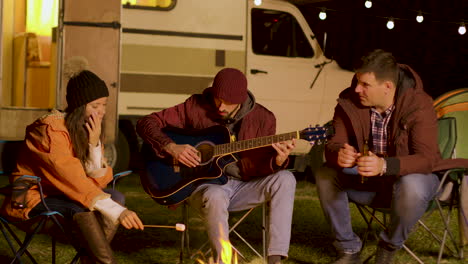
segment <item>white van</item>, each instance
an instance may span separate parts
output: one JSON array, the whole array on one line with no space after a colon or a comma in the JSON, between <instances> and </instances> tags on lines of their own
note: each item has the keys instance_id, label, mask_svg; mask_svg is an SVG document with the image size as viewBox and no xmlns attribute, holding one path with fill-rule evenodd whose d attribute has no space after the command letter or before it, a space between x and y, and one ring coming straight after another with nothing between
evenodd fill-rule
<instances>
[{"instance_id":1,"label":"white van","mask_svg":"<svg viewBox=\"0 0 468 264\"><path fill-rule=\"evenodd\" d=\"M191 94L201 92L204 88L209 87L216 73L224 67L232 67L242 70L247 76L249 88L259 102L271 110L277 117L277 133L300 130L310 125L323 124L331 119L338 95L351 81L352 73L342 69L334 62L325 57L314 35L300 11L293 5L286 1L276 0L262 0L260 5L256 5L253 0L243 1L221 0L205 0L201 1L171 1L166 8L154 9L143 9L130 5L124 5L122 10L121 81L118 105L119 119L144 115L181 103Z\"/></svg>"},{"instance_id":2,"label":"white van","mask_svg":"<svg viewBox=\"0 0 468 264\"><path fill-rule=\"evenodd\" d=\"M300 130L310 125L323 124L331 119L337 96L350 82L353 73L340 69L336 63L326 58L302 14L293 4L282 0L262 0L260 5L255 5L253 0L86 0L75 1L59 0L41 2L44 6L33 10L37 19L42 19L44 10L51 10L51 23L47 28L56 28L46 36L34 31L36 26L45 24L40 20L29 22L24 19L29 9L24 3L37 4L34 0L19 1L11 0L0 0L0 62L0 140L5 139L21 140L24 136L24 127L51 108L65 109L65 83L61 76L64 61L73 56L83 56L87 58L91 69L107 83L110 94L106 117L106 145L112 146L108 159L119 164L117 169L126 169L130 158L138 151L138 139L134 130L135 121L142 116L181 103L191 94L201 92L210 85L216 73L222 68L233 67L242 70L247 76L250 89L258 101L276 114L279 133Z\"/></svg>"}]
</instances>

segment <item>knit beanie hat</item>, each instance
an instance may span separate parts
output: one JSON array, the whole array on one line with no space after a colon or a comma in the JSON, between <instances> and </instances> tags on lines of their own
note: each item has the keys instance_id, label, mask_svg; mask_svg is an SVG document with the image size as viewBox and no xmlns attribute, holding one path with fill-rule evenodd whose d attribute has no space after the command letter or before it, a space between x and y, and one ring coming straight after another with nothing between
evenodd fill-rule
<instances>
[{"instance_id":1,"label":"knit beanie hat","mask_svg":"<svg viewBox=\"0 0 468 264\"><path fill-rule=\"evenodd\" d=\"M232 68L225 68L218 72L214 79L213 85L211 88L211 92L213 96L224 100L230 103L236 104L240 104L244 102L247 98L247 80L244 74L240 71L236 69Z\"/></svg>"},{"instance_id":2,"label":"knit beanie hat","mask_svg":"<svg viewBox=\"0 0 468 264\"><path fill-rule=\"evenodd\" d=\"M76 108L103 97L108 97L109 93L105 82L92 72L88 70L88 64L85 58L81 57L73 57L66 62L64 66L64 74L69 80L67 86L67 91L66 98L68 106L66 111L71 112Z\"/></svg>"}]
</instances>

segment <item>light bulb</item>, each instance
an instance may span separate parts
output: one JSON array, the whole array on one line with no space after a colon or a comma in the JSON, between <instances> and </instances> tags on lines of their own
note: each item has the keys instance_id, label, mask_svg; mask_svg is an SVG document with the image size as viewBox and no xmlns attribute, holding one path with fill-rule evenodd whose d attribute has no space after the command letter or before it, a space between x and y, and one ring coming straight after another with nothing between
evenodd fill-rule
<instances>
[{"instance_id":1,"label":"light bulb","mask_svg":"<svg viewBox=\"0 0 468 264\"><path fill-rule=\"evenodd\" d=\"M422 23L424 19L424 18L421 11L419 11L417 17L416 15L416 20L418 23Z\"/></svg>"},{"instance_id":2,"label":"light bulb","mask_svg":"<svg viewBox=\"0 0 468 264\"><path fill-rule=\"evenodd\" d=\"M325 20L327 16L326 12L323 10L319 13L319 17L321 20Z\"/></svg>"},{"instance_id":3,"label":"light bulb","mask_svg":"<svg viewBox=\"0 0 468 264\"><path fill-rule=\"evenodd\" d=\"M391 30L392 29L394 28L394 23L393 19L389 19L387 23L387 28Z\"/></svg>"},{"instance_id":4,"label":"light bulb","mask_svg":"<svg viewBox=\"0 0 468 264\"><path fill-rule=\"evenodd\" d=\"M460 35L464 35L466 32L466 28L464 23L462 23L459 28L458 31L458 32Z\"/></svg>"},{"instance_id":5,"label":"light bulb","mask_svg":"<svg viewBox=\"0 0 468 264\"><path fill-rule=\"evenodd\" d=\"M365 7L367 8L371 8L372 6L372 1L368 0L366 0L365 3Z\"/></svg>"},{"instance_id":6,"label":"light bulb","mask_svg":"<svg viewBox=\"0 0 468 264\"><path fill-rule=\"evenodd\" d=\"M254 0L254 4L257 6L260 6L262 4L262 0Z\"/></svg>"}]
</instances>

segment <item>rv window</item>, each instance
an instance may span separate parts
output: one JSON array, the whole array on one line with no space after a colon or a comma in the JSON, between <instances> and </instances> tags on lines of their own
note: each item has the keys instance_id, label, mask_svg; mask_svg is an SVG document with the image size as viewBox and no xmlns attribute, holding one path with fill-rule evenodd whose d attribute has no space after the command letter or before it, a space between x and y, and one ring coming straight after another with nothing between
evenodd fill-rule
<instances>
[{"instance_id":1,"label":"rv window","mask_svg":"<svg viewBox=\"0 0 468 264\"><path fill-rule=\"evenodd\" d=\"M280 11L270 10L256 8L252 10L252 44L253 52L260 55L268 55L290 57L305 57L309 58L314 56L314 52L307 39L302 29L294 16L288 13Z\"/></svg>"},{"instance_id":2,"label":"rv window","mask_svg":"<svg viewBox=\"0 0 468 264\"><path fill-rule=\"evenodd\" d=\"M133 9L143 9L150 10L167 11L171 10L175 7L177 0L121 0L122 4L124 8Z\"/></svg>"}]
</instances>

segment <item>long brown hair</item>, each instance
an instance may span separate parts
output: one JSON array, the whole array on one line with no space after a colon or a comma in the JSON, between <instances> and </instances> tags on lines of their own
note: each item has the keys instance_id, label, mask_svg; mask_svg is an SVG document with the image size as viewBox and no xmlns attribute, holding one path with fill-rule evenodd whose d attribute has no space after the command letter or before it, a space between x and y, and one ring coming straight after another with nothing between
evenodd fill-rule
<instances>
[{"instance_id":1,"label":"long brown hair","mask_svg":"<svg viewBox=\"0 0 468 264\"><path fill-rule=\"evenodd\" d=\"M75 155L81 162L84 168L86 165L86 163L89 156L89 136L85 126L86 122L86 105L83 105L76 108L71 112L66 114L65 119L65 124L69 132L73 148ZM101 133L100 138L102 144L104 141L104 119L101 126Z\"/></svg>"}]
</instances>

